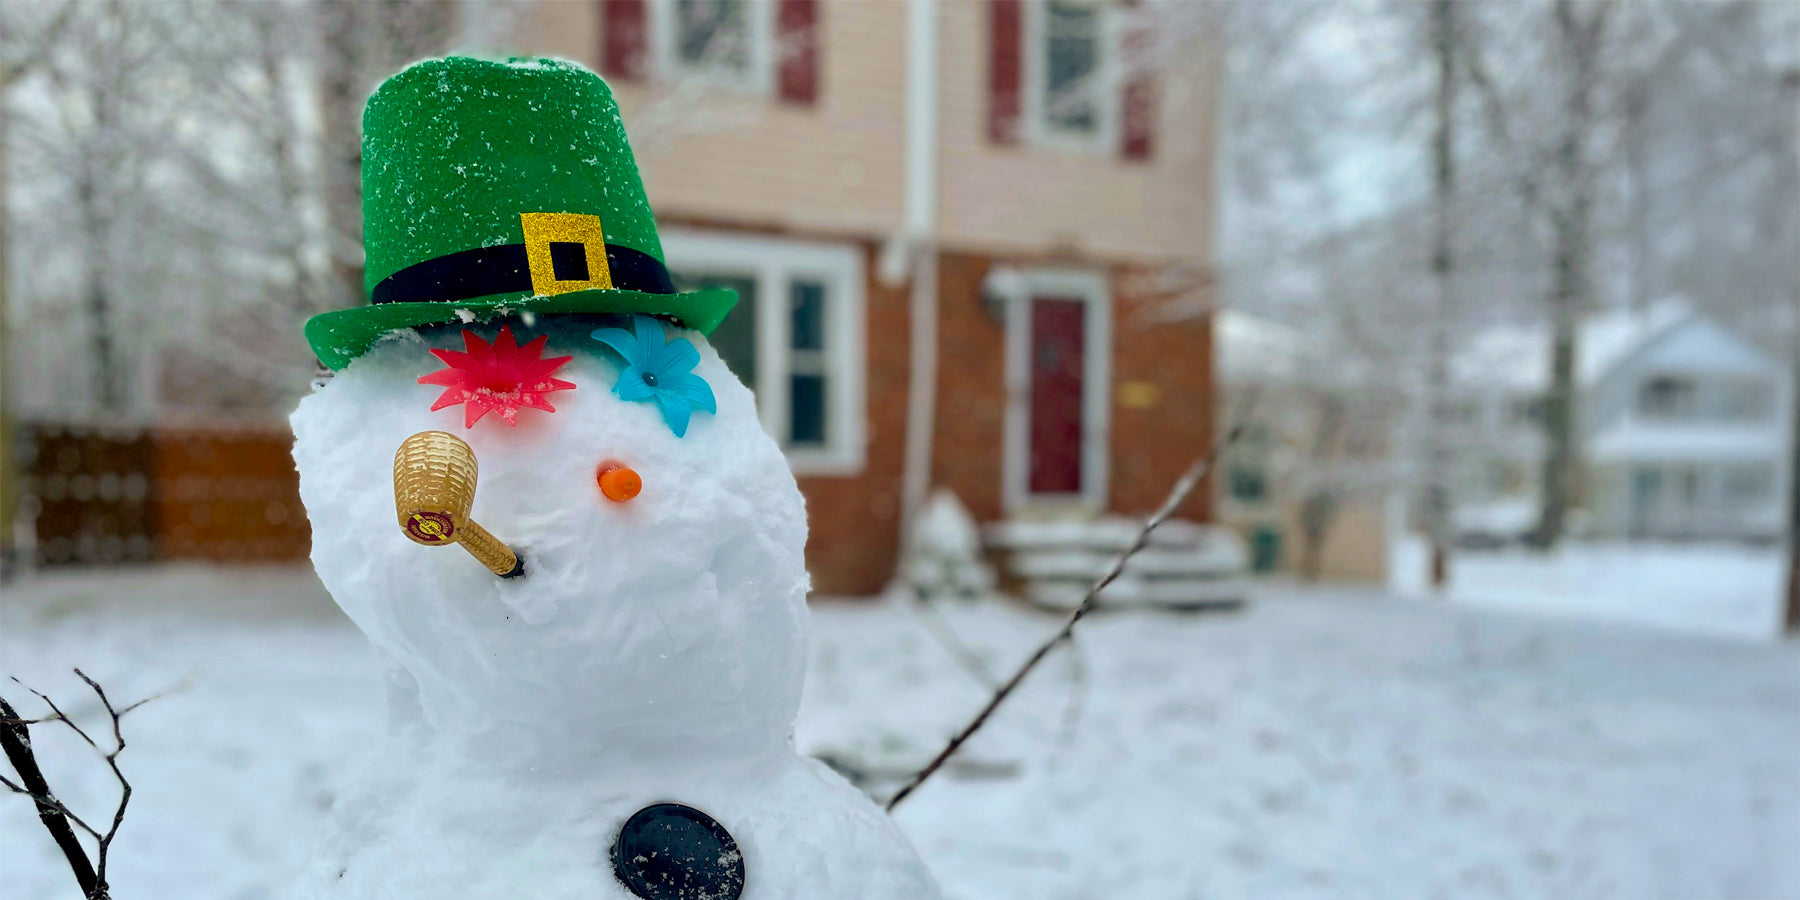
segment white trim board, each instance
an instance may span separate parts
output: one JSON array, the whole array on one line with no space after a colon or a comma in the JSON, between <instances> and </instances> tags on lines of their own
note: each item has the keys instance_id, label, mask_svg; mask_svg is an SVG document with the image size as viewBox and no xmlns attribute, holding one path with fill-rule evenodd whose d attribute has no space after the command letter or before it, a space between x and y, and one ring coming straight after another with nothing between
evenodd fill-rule
<instances>
[{"instance_id":1,"label":"white trim board","mask_svg":"<svg viewBox=\"0 0 1800 900\"><path fill-rule=\"evenodd\" d=\"M1017 290L1005 299L1005 405L1003 425L1002 504L1009 515L1025 510L1102 512L1108 501L1112 334L1112 300L1105 272L1081 269L1023 269ZM1031 302L1035 296L1052 296L1082 300L1085 305L1083 361L1082 488L1080 494L1032 494L1029 490L1030 454L1030 376Z\"/></svg>"},{"instance_id":2,"label":"white trim board","mask_svg":"<svg viewBox=\"0 0 1800 900\"><path fill-rule=\"evenodd\" d=\"M757 288L756 312L758 412L765 431L785 445L789 424L788 384L791 322L788 285L795 276L815 279L826 285L825 354L827 385L826 443L824 447L783 447L793 472L804 475L853 475L861 473L866 463L866 284L863 252L853 244L811 242L707 229L669 228L662 231L661 240L669 268L734 272L755 278Z\"/></svg>"}]
</instances>

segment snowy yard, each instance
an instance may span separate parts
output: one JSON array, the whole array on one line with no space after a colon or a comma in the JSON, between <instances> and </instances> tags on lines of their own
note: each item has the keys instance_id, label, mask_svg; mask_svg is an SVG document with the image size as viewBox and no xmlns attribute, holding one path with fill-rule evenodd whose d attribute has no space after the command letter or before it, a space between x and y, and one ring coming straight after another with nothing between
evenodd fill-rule
<instances>
[{"instance_id":1,"label":"snowy yard","mask_svg":"<svg viewBox=\"0 0 1800 900\"><path fill-rule=\"evenodd\" d=\"M1785 586L1785 552L1777 547L1722 543L1567 543L1548 556L1522 549L1457 553L1452 560L1449 598L1454 602L1489 608L1637 624L1695 634L1765 640L1779 635ZM1416 539L1395 540L1391 564L1396 590L1407 596L1424 596L1425 546Z\"/></svg>"},{"instance_id":2,"label":"snowy yard","mask_svg":"<svg viewBox=\"0 0 1800 900\"><path fill-rule=\"evenodd\" d=\"M1800 898L1800 660L1799 648L1349 593L1280 591L1233 615L1106 614L1089 621L1074 654L1054 656L972 745L961 764L912 798L897 814L953 899L1365 897ZM339 619L307 571L157 569L111 575L55 576L8 587L0 614L0 669L90 710L67 667L80 665L125 700L189 679L190 685L127 718L126 769L138 789L113 861L119 900L250 900L274 896L382 721L374 666L361 636ZM899 606L823 602L815 606L811 678L797 736L802 746L878 775L918 763L987 696L978 670L1005 671L1055 622L1001 606L946 611L942 621ZM0 858L7 900L73 900L77 893L26 803L0 801ZM37 729L52 781L79 810L108 804L100 765L54 729ZM959 664L945 648L953 637L964 649Z\"/></svg>"}]
</instances>

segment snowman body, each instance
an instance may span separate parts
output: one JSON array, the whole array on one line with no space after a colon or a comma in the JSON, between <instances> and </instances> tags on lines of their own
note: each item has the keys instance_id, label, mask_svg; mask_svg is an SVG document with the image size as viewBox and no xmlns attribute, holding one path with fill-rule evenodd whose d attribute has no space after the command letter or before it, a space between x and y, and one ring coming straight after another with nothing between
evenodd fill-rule
<instances>
[{"instance_id":1,"label":"snowman body","mask_svg":"<svg viewBox=\"0 0 1800 900\"><path fill-rule=\"evenodd\" d=\"M671 329L670 337L692 341L701 356L693 371L711 386L718 410L697 414L679 438L651 403L622 400L613 390L627 366L588 335L598 317L549 316L509 323L520 344L547 334L546 356L574 356L555 376L576 386L553 394L555 412L523 409L512 427L492 417L465 429L461 408L430 410L438 389L416 382L437 366L429 348L461 348L463 326L395 331L303 400L293 417L301 492L314 529L313 562L326 588L386 658L391 732L362 780L337 801L325 843L296 885L292 900L334 898L599 900L648 896L620 880L613 856L632 816L658 803L698 809L728 836L745 898L932 898L937 892L917 856L882 811L832 772L794 753L791 736L805 669L804 503L780 450L759 426L752 396L697 333ZM451 431L468 442L480 465L472 518L523 555L526 575L502 580L456 547L425 547L408 540L397 525L392 491L394 450L409 436L428 430ZM596 483L596 473L609 465L625 465L642 477L642 491L627 501L611 500ZM500 322L466 326L492 342ZM727 896L696 888L678 896Z\"/></svg>"}]
</instances>

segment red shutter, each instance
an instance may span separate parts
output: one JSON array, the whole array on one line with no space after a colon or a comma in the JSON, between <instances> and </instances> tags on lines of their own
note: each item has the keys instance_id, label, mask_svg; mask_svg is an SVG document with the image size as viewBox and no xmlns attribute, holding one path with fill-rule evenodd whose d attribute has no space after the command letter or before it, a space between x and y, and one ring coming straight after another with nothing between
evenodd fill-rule
<instances>
[{"instance_id":1,"label":"red shutter","mask_svg":"<svg viewBox=\"0 0 1800 900\"><path fill-rule=\"evenodd\" d=\"M780 0L777 12L777 73L778 95L781 101L805 105L814 105L818 94L819 41L817 24L818 0Z\"/></svg>"},{"instance_id":2,"label":"red shutter","mask_svg":"<svg viewBox=\"0 0 1800 900\"><path fill-rule=\"evenodd\" d=\"M1123 61L1129 75L1124 85L1121 100L1121 154L1128 160L1149 160L1153 153L1156 112L1156 86L1151 56L1154 46L1154 33L1150 23L1144 20L1150 14L1135 0L1124 0L1125 13L1129 18L1123 49Z\"/></svg>"},{"instance_id":3,"label":"red shutter","mask_svg":"<svg viewBox=\"0 0 1800 900\"><path fill-rule=\"evenodd\" d=\"M991 141L1001 144L1010 144L1018 142L1021 111L1023 15L1022 0L989 0L990 14L989 104L988 133Z\"/></svg>"},{"instance_id":4,"label":"red shutter","mask_svg":"<svg viewBox=\"0 0 1800 900\"><path fill-rule=\"evenodd\" d=\"M599 0L601 12L601 72L608 77L624 80L640 79L646 74L648 59L648 19L647 0Z\"/></svg>"}]
</instances>

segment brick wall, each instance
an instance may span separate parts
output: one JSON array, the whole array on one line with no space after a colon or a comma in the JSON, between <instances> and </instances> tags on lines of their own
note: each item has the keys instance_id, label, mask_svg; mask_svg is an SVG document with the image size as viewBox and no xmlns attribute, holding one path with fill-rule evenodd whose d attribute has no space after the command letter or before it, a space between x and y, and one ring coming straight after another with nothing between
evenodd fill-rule
<instances>
[{"instance_id":1,"label":"brick wall","mask_svg":"<svg viewBox=\"0 0 1800 900\"><path fill-rule=\"evenodd\" d=\"M982 307L981 284L993 261L989 257L959 253L944 253L940 261L939 366L932 473L934 485L952 490L978 521L991 521L1003 515L1002 467L1005 402L1005 328L1000 319Z\"/></svg>"},{"instance_id":2,"label":"brick wall","mask_svg":"<svg viewBox=\"0 0 1800 900\"><path fill-rule=\"evenodd\" d=\"M1152 282L1122 267L1112 267L1113 303L1109 511L1137 515L1154 510L1183 470L1210 446L1214 430L1210 323L1206 318L1164 323L1148 313L1161 299L1137 287ZM954 490L978 521L992 521L1004 514L1001 482L1005 407L1005 325L981 300L981 282L997 260L980 254L946 253L940 265L940 364L933 471L934 484ZM1211 520L1210 481L1184 505L1178 514L1199 521ZM1028 264L1007 259L1009 265Z\"/></svg>"},{"instance_id":3,"label":"brick wall","mask_svg":"<svg viewBox=\"0 0 1800 900\"><path fill-rule=\"evenodd\" d=\"M1121 268L1112 280L1114 317L1109 502L1111 511L1134 515L1149 514L1163 501L1174 482L1191 463L1211 447L1216 419L1210 318L1165 321L1151 312L1164 301L1142 290L1153 281ZM1212 479L1208 479L1177 513L1196 522L1212 520Z\"/></svg>"}]
</instances>

